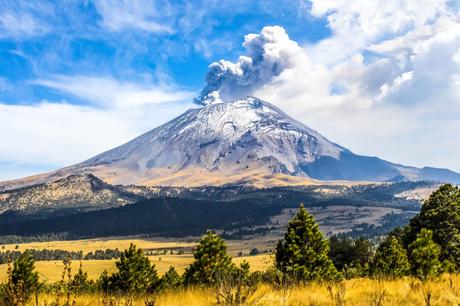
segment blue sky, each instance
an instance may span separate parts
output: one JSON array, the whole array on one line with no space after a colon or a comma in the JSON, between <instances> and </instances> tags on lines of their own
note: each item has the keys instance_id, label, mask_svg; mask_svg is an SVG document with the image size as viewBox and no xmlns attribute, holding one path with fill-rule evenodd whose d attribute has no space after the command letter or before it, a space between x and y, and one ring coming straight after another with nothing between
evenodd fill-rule
<instances>
[{"instance_id":1,"label":"blue sky","mask_svg":"<svg viewBox=\"0 0 460 306\"><path fill-rule=\"evenodd\" d=\"M0 12L11 17L1 22L0 65L4 87L0 94L0 100L4 103L36 103L45 99L50 101L63 100L73 103L86 103L69 95L32 83L37 79L45 79L55 75L108 75L120 81L145 82L167 82L171 79L176 85L192 90L199 90L203 85L207 67L212 62L221 58L235 59L242 51L241 42L245 34L260 31L264 25L280 24L290 33L292 38L300 42L317 41L329 35L325 20L313 17L300 10L296 1L284 1L282 11L276 2L239 1L230 3L223 1L171 1L159 2L139 1L137 7L128 1L44 1L1 1ZM129 14L134 15L133 20L126 20Z\"/></svg>"},{"instance_id":2,"label":"blue sky","mask_svg":"<svg viewBox=\"0 0 460 306\"><path fill-rule=\"evenodd\" d=\"M272 43L282 54L274 60L287 64L278 74L268 76L249 87L250 92L282 107L291 115L318 130L332 140L358 153L379 156L392 161L418 166L429 165L460 170L458 158L460 124L457 119L460 114L460 44L459 1L428 0L422 5L416 0L389 4L382 0L332 1L313 0L271 1L132 1L88 0L40 1L0 0L0 179L9 179L53 169L78 162L122 143L172 118L190 107L197 107L192 102L206 84L205 79L209 64L222 59L238 67L240 55L252 56L249 49L242 44L247 34L258 34L267 26L279 25L289 37Z\"/></svg>"}]
</instances>

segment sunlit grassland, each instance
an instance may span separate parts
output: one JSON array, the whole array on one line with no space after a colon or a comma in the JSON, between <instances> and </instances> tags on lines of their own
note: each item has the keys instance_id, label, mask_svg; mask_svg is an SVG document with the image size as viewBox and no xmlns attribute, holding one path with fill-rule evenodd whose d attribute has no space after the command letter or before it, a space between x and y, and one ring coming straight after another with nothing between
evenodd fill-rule
<instances>
[{"instance_id":1,"label":"sunlit grassland","mask_svg":"<svg viewBox=\"0 0 460 306\"><path fill-rule=\"evenodd\" d=\"M164 274L172 265L179 273L183 273L188 266L193 262L193 257L191 254L177 255L171 255L148 256L149 258L156 268L160 275ZM52 260L54 261L37 261L35 264L36 269L42 281L54 282L60 280L61 278L64 267L63 261ZM87 272L90 279L96 280L104 270L107 270L109 274L116 271L115 260L82 260L82 269ZM261 271L266 269L271 265L273 265L273 256L267 255L259 255L255 256L245 256L234 258L235 265L245 260L249 262L253 271ZM0 265L0 283L6 281L7 265L5 264ZM80 261L73 261L71 265L72 271L75 272L79 269Z\"/></svg>"},{"instance_id":2,"label":"sunlit grassland","mask_svg":"<svg viewBox=\"0 0 460 306\"><path fill-rule=\"evenodd\" d=\"M8 244L2 245L1 251L8 251L6 250L15 251L24 251L27 249L35 249L39 250L43 249L54 250L58 249L68 251L81 251L85 254L96 251L96 250L115 249L123 250L128 248L131 243L135 244L138 248L145 249L159 249L182 248L195 246L197 244L193 242L187 242L163 240L135 239L103 239L99 238L97 239L71 240L67 241L36 242L17 244Z\"/></svg>"},{"instance_id":3,"label":"sunlit grassland","mask_svg":"<svg viewBox=\"0 0 460 306\"><path fill-rule=\"evenodd\" d=\"M144 239L100 239L93 239L62 241L40 242L17 244L9 244L3 245L1 251L19 251L23 252L27 249L46 249L51 250L82 251L83 255L97 250L114 249L124 250L128 248L131 243L135 244L138 248L152 250L161 250L189 248L184 254L179 255L170 253L149 257L160 275L164 274L172 265L180 273L184 272L185 268L193 261L193 256L190 248L195 246L196 242L185 241L161 240L157 238L156 240ZM229 253L234 256L234 261L237 265L244 260L249 262L253 271L263 271L273 264L273 255L243 256L236 256L239 250L249 251L251 246L256 246L253 241L232 241L229 246ZM50 261L37 261L35 264L36 269L39 274L42 281L54 282L60 280L64 266L62 260L54 260ZM82 269L87 272L90 279L96 280L105 269L109 274L116 271L115 260L82 260ZM4 264L0 266L0 283L6 280L7 265ZM79 261L73 261L71 265L72 271L76 272L79 267Z\"/></svg>"},{"instance_id":4,"label":"sunlit grassland","mask_svg":"<svg viewBox=\"0 0 460 306\"><path fill-rule=\"evenodd\" d=\"M447 275L424 284L413 278L407 278L392 280L353 279L334 284L322 283L315 283L286 289L276 288L266 285L260 285L255 293L251 298L252 305L290 305L294 306L309 305L352 305L356 306L381 305L425 305L425 299L428 289L431 293L431 305L456 306L460 304L460 275L452 276ZM155 305L181 306L216 305L216 291L208 289L187 288L189 289L177 290L163 293L157 296L140 297L136 299L134 305L145 305L146 299L155 300ZM104 305L104 295L85 295L76 298L76 305ZM55 297L41 295L40 304L50 303ZM126 297L118 297L113 300L119 306L126 304ZM109 298L105 297L106 303Z\"/></svg>"}]
</instances>

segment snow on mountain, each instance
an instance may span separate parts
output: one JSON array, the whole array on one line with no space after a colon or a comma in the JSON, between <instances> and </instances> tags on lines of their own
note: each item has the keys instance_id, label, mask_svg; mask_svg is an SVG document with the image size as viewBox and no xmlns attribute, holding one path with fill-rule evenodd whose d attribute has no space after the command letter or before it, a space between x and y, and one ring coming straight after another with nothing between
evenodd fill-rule
<instances>
[{"instance_id":1,"label":"snow on mountain","mask_svg":"<svg viewBox=\"0 0 460 306\"><path fill-rule=\"evenodd\" d=\"M256 167L272 173L283 173L295 175L305 175L299 164L312 162L324 156L338 158L344 149L322 137L319 133L294 120L272 105L251 97L229 103L215 103L202 108L192 109L175 119L119 147L99 155L77 166L82 167L95 167L107 165L138 173L142 177L146 177L152 169L166 169L172 173L195 167L205 169L211 172L219 172L226 175Z\"/></svg>"},{"instance_id":2,"label":"snow on mountain","mask_svg":"<svg viewBox=\"0 0 460 306\"><path fill-rule=\"evenodd\" d=\"M47 175L35 177L32 181L44 182L77 173L91 173L103 180L113 184L170 185L184 186L211 185L250 181L252 176L262 180L269 180L275 177L280 178L281 183L289 177L300 177L305 180L293 180L297 183L307 183L306 179L364 181L392 181L424 179L460 183L460 174L444 169L426 168L422 169L394 164L375 157L360 156L328 140L317 132L290 117L278 108L253 96L231 102L218 101L200 108L190 109L178 117L140 136L125 144L96 156L79 164L59 170Z\"/></svg>"}]
</instances>

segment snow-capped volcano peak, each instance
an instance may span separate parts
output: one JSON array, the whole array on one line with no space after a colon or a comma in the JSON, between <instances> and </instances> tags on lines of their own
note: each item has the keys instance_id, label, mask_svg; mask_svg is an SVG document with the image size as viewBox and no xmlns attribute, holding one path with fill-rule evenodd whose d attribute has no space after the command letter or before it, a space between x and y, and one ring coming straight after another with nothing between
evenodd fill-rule
<instances>
[{"instance_id":1,"label":"snow-capped volcano peak","mask_svg":"<svg viewBox=\"0 0 460 306\"><path fill-rule=\"evenodd\" d=\"M246 143L252 137L254 142L259 142L259 146L267 141L275 142L278 146L277 150L271 151L260 157L276 155L276 152L287 146L294 150L302 148L306 159L313 160L315 155L325 155L338 157L339 152L343 149L329 142L317 132L294 120L273 105L253 97L249 97L225 103L213 103L199 109L190 111L160 128L162 134L168 134L171 138L171 142L193 142L200 147L211 142L219 142L220 147L234 146L244 139Z\"/></svg>"},{"instance_id":2,"label":"snow-capped volcano peak","mask_svg":"<svg viewBox=\"0 0 460 306\"><path fill-rule=\"evenodd\" d=\"M137 172L143 176L155 169L168 169L171 173L194 167L203 168L211 172L221 172L227 175L254 168L273 173L278 172L296 175L306 175L298 165L312 162L324 156L338 159L343 148L330 142L314 130L291 118L275 106L253 97L249 97L229 102L211 103L201 108L191 109L175 119L143 135L124 145L95 157L79 165L86 167L105 165L116 165L127 170Z\"/></svg>"},{"instance_id":3,"label":"snow-capped volcano peak","mask_svg":"<svg viewBox=\"0 0 460 306\"><path fill-rule=\"evenodd\" d=\"M431 180L460 183L460 174L444 169L407 167L373 157L360 156L328 140L313 129L290 117L278 108L254 97L248 97L230 102L215 101L198 108L191 109L174 119L140 136L125 144L96 156L82 163L55 171L51 173L7 183L2 189L52 181L74 174L90 173L109 183L116 184L193 186L254 182L261 186L292 183L297 184L312 183L311 179L322 180L372 181L417 180Z\"/></svg>"}]
</instances>

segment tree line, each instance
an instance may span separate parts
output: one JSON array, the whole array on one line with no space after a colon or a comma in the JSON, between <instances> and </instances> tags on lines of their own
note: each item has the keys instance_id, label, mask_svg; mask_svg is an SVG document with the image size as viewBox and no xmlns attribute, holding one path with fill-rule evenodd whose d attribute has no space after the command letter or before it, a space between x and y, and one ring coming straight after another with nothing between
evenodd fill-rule
<instances>
[{"instance_id":1,"label":"tree line","mask_svg":"<svg viewBox=\"0 0 460 306\"><path fill-rule=\"evenodd\" d=\"M33 260L38 261L63 260L99 260L116 259L120 258L122 252L117 249L109 249L101 250L99 249L93 252L90 252L84 255L82 251L71 251L56 249L44 249L40 250L34 249L30 249L23 252L14 250L12 251L8 250L6 251L0 252L0 264L5 264L11 261L15 261L16 259L20 258L23 253L27 253Z\"/></svg>"},{"instance_id":2,"label":"tree line","mask_svg":"<svg viewBox=\"0 0 460 306\"><path fill-rule=\"evenodd\" d=\"M262 282L277 286L289 286L313 281L336 282L348 277L365 276L379 278L395 278L412 275L423 281L434 278L443 273L458 273L460 269L460 188L450 185L444 185L434 192L423 205L420 213L413 218L407 226L393 230L377 247L374 252L371 241L362 238L354 240L346 238L334 237L328 240L321 232L312 215L301 205L297 213L289 223L285 234L276 247L274 266L263 272L251 272L247 261L235 266L228 254L225 242L221 237L212 231L207 231L193 252L194 260L181 276L173 266L160 278L153 263L151 263L145 253L132 244L120 254L120 259L116 262L117 272L109 275L106 270L96 281L89 280L86 272L81 267L75 275L71 277L69 260L63 261L68 272L63 274L63 279L57 284L49 285L40 283L34 268L34 260L28 252L21 254L8 270L8 281L1 286L0 294L4 300L11 301L12 305L19 305L41 290L47 290L51 292L72 292L66 295L68 299L80 292L102 292L106 294L121 294L125 296L133 296L190 286L216 287L218 303L241 305L254 292L257 285Z\"/></svg>"},{"instance_id":3,"label":"tree line","mask_svg":"<svg viewBox=\"0 0 460 306\"><path fill-rule=\"evenodd\" d=\"M9 250L0 252L0 264L5 264L11 261L14 261L20 257L23 253L27 253L33 260L38 261L65 260L104 260L117 259L121 257L122 252L118 248L114 249L100 249L83 254L83 251L70 251L58 249L43 249L39 250L35 249L28 249L23 252L15 250ZM144 250L145 255L151 255L158 256L156 255L179 254L185 254L183 249L174 250L172 249L156 249L154 250Z\"/></svg>"}]
</instances>

